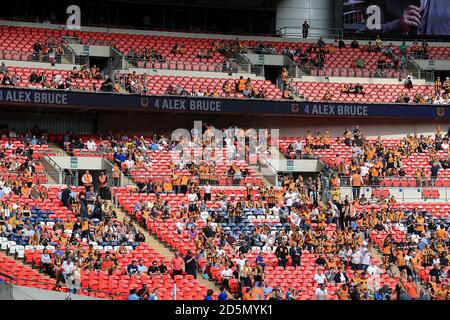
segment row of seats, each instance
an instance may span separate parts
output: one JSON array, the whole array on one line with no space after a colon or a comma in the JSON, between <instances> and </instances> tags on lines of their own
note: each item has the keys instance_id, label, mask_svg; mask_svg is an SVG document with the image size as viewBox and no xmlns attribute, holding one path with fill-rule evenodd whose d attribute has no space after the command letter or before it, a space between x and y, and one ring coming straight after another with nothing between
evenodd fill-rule
<instances>
[{"instance_id":1,"label":"row of seats","mask_svg":"<svg viewBox=\"0 0 450 320\"><path fill-rule=\"evenodd\" d=\"M434 97L434 90L433 86L427 85L418 85L410 90L404 88L403 84L363 84L365 94L342 93L341 91L343 84L337 83L315 82L303 82L295 82L299 92L303 94L306 99L314 101L319 101L324 99L325 94L329 91L331 95L331 101L362 103L395 103L402 92L409 97L411 102L417 92L424 96Z\"/></svg>"}]
</instances>

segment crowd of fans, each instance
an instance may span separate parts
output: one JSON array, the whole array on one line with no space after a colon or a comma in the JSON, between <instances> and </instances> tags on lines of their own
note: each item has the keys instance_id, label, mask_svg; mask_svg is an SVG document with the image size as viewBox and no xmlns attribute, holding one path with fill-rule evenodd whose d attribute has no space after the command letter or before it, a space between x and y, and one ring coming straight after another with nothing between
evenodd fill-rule
<instances>
[{"instance_id":1,"label":"crowd of fans","mask_svg":"<svg viewBox=\"0 0 450 320\"><path fill-rule=\"evenodd\" d=\"M381 138L370 142L358 126L352 131L348 130L338 139L353 149L351 163L336 158L337 167L327 165L317 177L285 176L279 187L246 185L242 196L225 193L226 189L213 190L210 184L215 184L213 160L191 165L188 170L199 178L199 184L184 180L178 171L183 163L169 163L172 175L166 186L138 181L136 188L128 188L130 194L157 194L154 200L137 201L131 214L135 219L175 219L174 232L183 236L186 242L195 244L196 251L177 253L168 267L158 261L147 265L138 259L125 266L121 264L121 257L146 238L128 221L121 222L116 219L114 209L101 189L111 184L100 174L98 188L94 188L92 176L87 171L82 177L83 190L73 192L70 186L62 190L59 197L63 205L72 211L74 219L56 220L49 226L34 217L48 214L35 207L7 199L10 193L38 201L49 198L49 189L22 181L19 188L2 178L0 182L2 189L12 189L3 195L0 205L1 236L18 240L25 244L51 246L41 253L41 271L57 279L57 285L80 286L80 272L91 270L126 273L166 274L170 269L173 277L184 272L195 277L200 270L203 277L217 279L221 285L220 299L262 300L267 299L301 299L307 288L291 286L288 290L271 286L273 271L270 261L274 258L282 269L303 267L305 257L311 257L315 272L307 275L307 281L313 285L315 300L325 300L331 297L330 289L335 288L337 298L343 300L433 299L440 300L448 298L447 287L449 258L448 245L448 223L416 208L399 207L395 199L368 199L359 191L365 183L377 184L383 176L401 175L403 157L408 157L412 152L429 153L433 163L448 167L448 159L433 158L437 151L448 150L448 134L437 128L434 136L406 136L397 147L386 146ZM106 145L89 139L85 142L73 135L67 134L62 138L72 148L89 146L93 151L103 145L105 152L113 152L116 165L121 164L121 154L134 156L135 163L150 150L167 150L174 143L163 135L155 135L149 140L142 137L113 136L106 137ZM314 136L308 131L305 146L300 140L288 149L300 158L309 150L330 148L332 138L328 132ZM185 194L185 199L176 207L172 206L159 195L172 192ZM133 290L128 299L157 299L158 292L149 287L146 295ZM349 182L353 189L353 197L341 197L340 188L349 171L351 175ZM20 135L5 127L2 131L3 138L30 138L31 131ZM115 250L96 250L92 242L114 246ZM396 280L395 288L383 284L385 277ZM46 142L46 134L35 129L32 134ZM373 234L388 233L380 242L374 241ZM239 168L231 166L227 174L234 175ZM439 173L431 171L431 178ZM277 223L267 223L267 219Z\"/></svg>"},{"instance_id":2,"label":"crowd of fans","mask_svg":"<svg viewBox=\"0 0 450 320\"><path fill-rule=\"evenodd\" d=\"M87 65L82 65L79 69L75 66L66 77L61 74L54 74L49 76L45 70L40 72L32 71L28 78L29 79L24 79L15 72L10 72L3 62L0 68L0 84L4 86L18 86L22 83L26 83L27 87L32 88L37 88L56 89L76 91L98 91L94 82L91 86L83 85L75 80L80 79L91 79L102 80L103 78L99 68L94 64L91 68ZM103 84L100 90L108 91Z\"/></svg>"},{"instance_id":3,"label":"crowd of fans","mask_svg":"<svg viewBox=\"0 0 450 320\"><path fill-rule=\"evenodd\" d=\"M260 88L258 89L254 88L251 78L244 79L241 75L233 84L233 80L226 80L223 84L221 90L222 93L219 92L219 88L215 87L204 91L200 88L197 92L194 87L191 92L187 91L182 85L178 84L174 86L170 83L166 90L164 94L175 95L188 96L211 97L236 97L240 94L247 98L257 98L262 99L266 98L267 94L267 90L264 88Z\"/></svg>"},{"instance_id":4,"label":"crowd of fans","mask_svg":"<svg viewBox=\"0 0 450 320\"><path fill-rule=\"evenodd\" d=\"M101 137L97 144L92 138L85 141L74 134L66 133L63 138L63 143L69 152L73 153L74 149L85 149L106 155L111 155L116 169L128 174L134 170L144 169L151 172L154 161L152 154L154 150L172 152L177 144L183 149L181 154L172 153L172 157L178 157L167 163L168 175L160 177L164 181L147 181L143 177L137 182L138 190L153 190L157 193L168 192L185 193L188 185L207 182L211 185L217 185L220 178L231 178L234 184L239 185L241 180L251 175L248 168L242 168L233 161L237 154L236 142L234 138L227 138L223 149L212 151L204 154L201 160L184 158L191 155L194 143L177 140L172 140L164 133L155 134L150 137L138 136L131 137L116 135L111 133L105 137ZM223 161L227 155L231 159L227 169L223 172L218 173L216 169L217 161ZM201 146L205 151L209 144L205 141Z\"/></svg>"},{"instance_id":5,"label":"crowd of fans","mask_svg":"<svg viewBox=\"0 0 450 320\"><path fill-rule=\"evenodd\" d=\"M48 39L44 42L36 41L33 45L33 49L32 60L36 61L49 62L53 67L57 63L61 63L62 56L64 55L64 50L62 46L61 40L52 39Z\"/></svg>"},{"instance_id":6,"label":"crowd of fans","mask_svg":"<svg viewBox=\"0 0 450 320\"><path fill-rule=\"evenodd\" d=\"M364 198L342 199L338 195L328 202L319 195L327 188L320 180L304 181L300 178L295 181L287 178L281 190L263 187L258 189L255 196L253 187L249 186L243 198L230 199L219 191L215 196L220 205L220 209L212 209L194 198L189 205L174 209L171 217L177 220L176 227L179 233L184 234L186 241L193 241L197 247L196 257L197 265L205 277L213 277L214 269L220 274L221 292L227 293L221 298L250 300L279 299L297 299L304 288L291 288L284 292L279 288L272 288L265 279L268 272L267 255L275 255L279 266L285 268L289 265L301 268L303 255L314 254L317 270L311 279L317 286L314 297L319 300L329 299L327 286L340 286L337 295L341 300L441 299L441 289L445 300L448 259L448 250L446 246L448 239L448 225L440 224L427 214L416 210L399 210L392 202L379 209L367 208ZM393 231L398 224L407 226L405 237L397 243L388 235L379 249L383 255L380 262L374 255L377 247L370 236L373 232ZM262 223L247 231L241 231L240 227L230 230L229 226L241 223L249 214L270 216L282 225L275 230L269 225ZM145 204L138 202L133 211L134 215L155 219L164 215L157 208L149 215L149 207L155 208L159 199ZM380 279L383 274L398 279L395 289L384 286ZM196 222L199 218L206 221L204 228L199 228ZM422 268L432 265L434 269L427 271ZM333 225L337 226L332 233L328 232ZM258 253L254 258L255 248Z\"/></svg>"},{"instance_id":7,"label":"crowd of fans","mask_svg":"<svg viewBox=\"0 0 450 320\"><path fill-rule=\"evenodd\" d=\"M418 186L433 186L440 170L449 168L450 159L448 155L449 145L449 133L442 131L440 127L435 128L434 136L414 135L409 134L402 138L397 145L386 145L380 136L375 140L368 139L357 125L353 131L346 129L342 137L332 138L327 132L322 136L319 131L315 137L309 130L305 137L305 143L300 139L296 142L289 145L287 149L287 156L294 152L297 158L308 157L313 157L314 149L329 149L333 140L351 147L352 157L350 162L337 154L331 166L339 178L344 180L335 183L339 185L344 184L354 186L354 196L359 199L359 188L363 185L379 185L382 179L388 177L406 177L406 172L403 164L404 160L409 158L413 153L428 154L430 167L426 171L425 167L415 169L414 175Z\"/></svg>"}]
</instances>

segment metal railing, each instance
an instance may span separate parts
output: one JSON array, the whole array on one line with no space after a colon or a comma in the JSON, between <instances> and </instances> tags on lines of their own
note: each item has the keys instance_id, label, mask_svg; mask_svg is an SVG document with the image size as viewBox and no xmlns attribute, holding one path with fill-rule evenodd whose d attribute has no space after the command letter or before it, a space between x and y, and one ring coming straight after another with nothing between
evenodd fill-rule
<instances>
[{"instance_id":1,"label":"metal railing","mask_svg":"<svg viewBox=\"0 0 450 320\"><path fill-rule=\"evenodd\" d=\"M363 179L367 186L374 187L403 187L426 188L441 188L445 187L443 180L450 180L450 178L439 176L433 178L429 176L424 178L411 176L392 176L373 178L369 181L369 176L365 176ZM340 176L341 186L350 186L350 176Z\"/></svg>"},{"instance_id":2,"label":"metal railing","mask_svg":"<svg viewBox=\"0 0 450 320\"><path fill-rule=\"evenodd\" d=\"M258 181L261 181L261 177L257 175L236 176L230 175L222 175L206 176L201 178L197 175L193 176L188 174L189 181L197 183L200 186L204 186L208 182L212 186L244 186L247 184L257 185ZM172 176L164 174L153 174L150 170L147 174L141 174L137 172L133 173L126 172L124 175L126 177L137 183L142 182L144 183L149 182L155 183L158 182L162 183L167 181L172 183ZM174 185L171 190L167 190L170 192L175 192L176 188Z\"/></svg>"},{"instance_id":3,"label":"metal railing","mask_svg":"<svg viewBox=\"0 0 450 320\"><path fill-rule=\"evenodd\" d=\"M325 67L321 68L312 66L303 66L299 65L299 77L304 76L312 76L335 77L353 77L376 78L382 78L405 79L406 75L411 75L417 79L422 79L421 71L414 68L396 69L385 69L381 70L377 69L368 69L355 67L353 68L335 68Z\"/></svg>"},{"instance_id":4,"label":"metal railing","mask_svg":"<svg viewBox=\"0 0 450 320\"><path fill-rule=\"evenodd\" d=\"M332 39L337 39L342 38L344 33L342 28L323 28L311 27L308 32L307 38L320 38L320 37ZM287 26L277 29L276 34L284 38L303 38L303 33L302 26Z\"/></svg>"},{"instance_id":5,"label":"metal railing","mask_svg":"<svg viewBox=\"0 0 450 320\"><path fill-rule=\"evenodd\" d=\"M414 68L411 74L412 75L419 79L424 79L428 82L434 82L435 78L434 77L434 69L431 68L423 69L420 66L413 58L408 58L408 65Z\"/></svg>"},{"instance_id":6,"label":"metal railing","mask_svg":"<svg viewBox=\"0 0 450 320\"><path fill-rule=\"evenodd\" d=\"M129 66L138 68L153 69L162 69L175 70L192 71L215 72L231 72L236 73L239 69L237 65L235 68L225 69L223 63L209 62L196 62L174 61L168 61L164 60L158 61L154 59L147 61L141 59L135 58L128 58L127 56L126 60Z\"/></svg>"},{"instance_id":7,"label":"metal railing","mask_svg":"<svg viewBox=\"0 0 450 320\"><path fill-rule=\"evenodd\" d=\"M360 197L363 195L369 200L369 203L378 203L381 197L385 199L387 204L392 195L397 202L431 203L435 204L444 203L448 203L450 200L450 188L446 187L436 188L436 192L432 193L428 188L414 187L391 187L369 186L362 186L359 191ZM347 186L345 187L341 187L340 198L343 199L347 194L350 199L354 199L353 194L353 190L351 186ZM331 200L331 196L330 194L327 200Z\"/></svg>"},{"instance_id":8,"label":"metal railing","mask_svg":"<svg viewBox=\"0 0 450 320\"><path fill-rule=\"evenodd\" d=\"M57 183L62 184L75 185L77 180L76 175L71 172L72 171L67 169L63 169L46 153L44 153L44 160L48 162L51 166L57 170L56 172L47 171L47 175L53 178Z\"/></svg>"}]
</instances>

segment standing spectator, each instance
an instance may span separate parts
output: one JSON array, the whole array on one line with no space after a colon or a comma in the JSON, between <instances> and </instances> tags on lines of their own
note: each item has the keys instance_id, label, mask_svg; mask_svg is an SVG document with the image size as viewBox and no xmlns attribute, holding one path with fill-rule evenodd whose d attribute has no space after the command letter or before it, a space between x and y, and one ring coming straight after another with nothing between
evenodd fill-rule
<instances>
[{"instance_id":1,"label":"standing spectator","mask_svg":"<svg viewBox=\"0 0 450 320\"><path fill-rule=\"evenodd\" d=\"M359 199L360 195L360 190L362 185L363 186L364 184L363 179L360 174L359 172L354 172L350 178L350 183L352 187L353 200L354 199Z\"/></svg>"},{"instance_id":2,"label":"standing spectator","mask_svg":"<svg viewBox=\"0 0 450 320\"><path fill-rule=\"evenodd\" d=\"M171 265L172 263L173 276L180 275L182 275L183 271L182 269L183 267L184 261L179 252L177 251L175 254L174 258L172 258Z\"/></svg>"},{"instance_id":3,"label":"standing spectator","mask_svg":"<svg viewBox=\"0 0 450 320\"><path fill-rule=\"evenodd\" d=\"M308 23L309 22L305 20L305 21L302 26L302 35L305 40L308 37L310 26Z\"/></svg>"},{"instance_id":4,"label":"standing spectator","mask_svg":"<svg viewBox=\"0 0 450 320\"><path fill-rule=\"evenodd\" d=\"M283 242L276 248L275 253L276 257L277 255L278 261L278 266L283 266L281 267L286 268L287 261L287 257L289 253L287 247L286 247L284 242Z\"/></svg>"},{"instance_id":5,"label":"standing spectator","mask_svg":"<svg viewBox=\"0 0 450 320\"><path fill-rule=\"evenodd\" d=\"M90 174L88 170L86 170L82 177L82 182L87 192L90 189L93 183L93 179L91 174Z\"/></svg>"},{"instance_id":6,"label":"standing spectator","mask_svg":"<svg viewBox=\"0 0 450 320\"><path fill-rule=\"evenodd\" d=\"M214 293L215 292L211 289L208 289L207 294L204 299L205 300L213 300L212 297L212 296Z\"/></svg>"},{"instance_id":7,"label":"standing spectator","mask_svg":"<svg viewBox=\"0 0 450 320\"><path fill-rule=\"evenodd\" d=\"M39 267L40 270L44 269L44 272L48 275L52 276L53 272L52 271L51 262L51 258L47 248L44 248L43 252L41 255L41 263Z\"/></svg>"},{"instance_id":8,"label":"standing spectator","mask_svg":"<svg viewBox=\"0 0 450 320\"><path fill-rule=\"evenodd\" d=\"M289 74L285 66L284 68L283 66L281 74L281 78L282 90L286 90L288 85L289 78Z\"/></svg>"},{"instance_id":9,"label":"standing spectator","mask_svg":"<svg viewBox=\"0 0 450 320\"><path fill-rule=\"evenodd\" d=\"M148 299L149 300L158 300L158 292L159 294L158 288L154 288L152 295L151 293Z\"/></svg>"},{"instance_id":10,"label":"standing spectator","mask_svg":"<svg viewBox=\"0 0 450 320\"><path fill-rule=\"evenodd\" d=\"M322 268L318 268L317 272L314 276L314 281L319 285L325 285L327 281L326 275L323 272Z\"/></svg>"},{"instance_id":11,"label":"standing spectator","mask_svg":"<svg viewBox=\"0 0 450 320\"><path fill-rule=\"evenodd\" d=\"M301 159L303 150L303 145L301 139L302 138L300 138L296 141L295 146L296 159Z\"/></svg>"},{"instance_id":12,"label":"standing spectator","mask_svg":"<svg viewBox=\"0 0 450 320\"><path fill-rule=\"evenodd\" d=\"M106 197L106 192L108 185L108 179L104 171L102 171L98 178L99 188L99 195L101 199L105 199Z\"/></svg>"},{"instance_id":13,"label":"standing spectator","mask_svg":"<svg viewBox=\"0 0 450 320\"><path fill-rule=\"evenodd\" d=\"M195 256L193 255L191 250L188 250L186 255L184 258L185 265L185 269L186 273L193 276L195 280L197 277L197 261Z\"/></svg>"},{"instance_id":14,"label":"standing spectator","mask_svg":"<svg viewBox=\"0 0 450 320\"><path fill-rule=\"evenodd\" d=\"M316 300L328 300L328 292L325 284L323 283L315 290L315 294Z\"/></svg>"},{"instance_id":15,"label":"standing spectator","mask_svg":"<svg viewBox=\"0 0 450 320\"><path fill-rule=\"evenodd\" d=\"M439 162L438 161L434 161L430 169L431 175L431 185L434 186L435 184L436 179L438 175L439 171L441 167Z\"/></svg>"},{"instance_id":16,"label":"standing spectator","mask_svg":"<svg viewBox=\"0 0 450 320\"><path fill-rule=\"evenodd\" d=\"M132 289L130 290L130 294L127 299L128 300L140 300L139 296L137 294L136 289Z\"/></svg>"},{"instance_id":17,"label":"standing spectator","mask_svg":"<svg viewBox=\"0 0 450 320\"><path fill-rule=\"evenodd\" d=\"M230 264L221 272L222 282L222 286L227 289L229 289L229 282L233 277L232 265Z\"/></svg>"},{"instance_id":18,"label":"standing spectator","mask_svg":"<svg viewBox=\"0 0 450 320\"><path fill-rule=\"evenodd\" d=\"M220 289L220 292L218 296L218 300L227 300L228 298L227 290L223 285Z\"/></svg>"},{"instance_id":19,"label":"standing spectator","mask_svg":"<svg viewBox=\"0 0 450 320\"><path fill-rule=\"evenodd\" d=\"M33 58L35 61L39 61L39 55L41 50L41 46L39 42L40 41L36 41L33 46Z\"/></svg>"},{"instance_id":20,"label":"standing spectator","mask_svg":"<svg viewBox=\"0 0 450 320\"><path fill-rule=\"evenodd\" d=\"M297 267L295 266L300 266L300 258L302 253L298 246L297 242L294 242L289 251L290 251L290 255L292 260L292 265L295 269Z\"/></svg>"},{"instance_id":21,"label":"standing spectator","mask_svg":"<svg viewBox=\"0 0 450 320\"><path fill-rule=\"evenodd\" d=\"M120 174L120 169L117 163L115 163L113 169L112 175L113 179L113 184L116 188L117 187L119 186Z\"/></svg>"}]
</instances>

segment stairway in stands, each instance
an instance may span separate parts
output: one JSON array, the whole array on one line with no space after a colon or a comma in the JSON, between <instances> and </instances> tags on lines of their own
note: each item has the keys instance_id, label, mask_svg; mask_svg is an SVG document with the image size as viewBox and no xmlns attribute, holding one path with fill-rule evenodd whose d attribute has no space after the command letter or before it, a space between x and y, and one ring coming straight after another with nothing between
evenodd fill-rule
<instances>
[{"instance_id":1,"label":"stairway in stands","mask_svg":"<svg viewBox=\"0 0 450 320\"><path fill-rule=\"evenodd\" d=\"M145 237L145 242L149 244L153 248L160 254L164 256L168 261L171 261L175 254L166 246L152 234L147 230L143 228L137 223L135 221L131 220L131 224L135 227L137 231L139 231L143 233ZM201 273L199 273L197 277L199 283L210 289L214 290L215 292L219 291L220 287L216 285L211 281L206 280L202 278ZM117 218L122 221L126 219L130 220L130 219L126 214L121 208L115 207L114 211L115 210Z\"/></svg>"}]
</instances>

